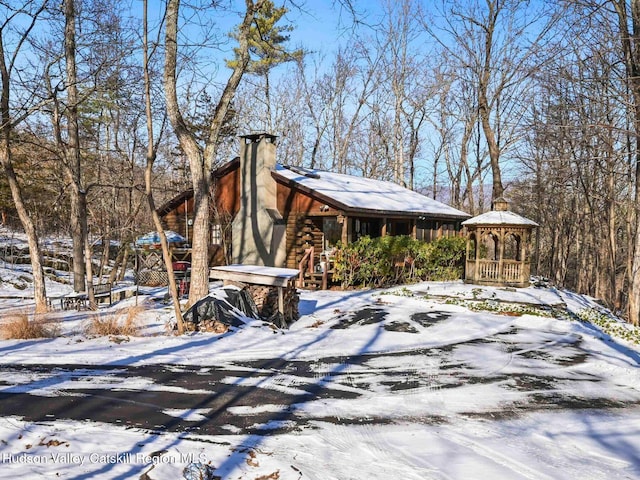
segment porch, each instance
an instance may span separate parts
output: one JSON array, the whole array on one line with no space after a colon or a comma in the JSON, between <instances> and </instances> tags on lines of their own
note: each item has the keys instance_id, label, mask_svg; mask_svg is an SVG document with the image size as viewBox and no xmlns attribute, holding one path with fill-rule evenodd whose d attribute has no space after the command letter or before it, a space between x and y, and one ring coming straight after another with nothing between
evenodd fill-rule
<instances>
[{"instance_id":1,"label":"porch","mask_svg":"<svg viewBox=\"0 0 640 480\"><path fill-rule=\"evenodd\" d=\"M452 220L426 220L420 216L374 216L334 214L308 216L302 215L289 217L287 225L287 267L298 269L300 273L297 286L301 288L324 289L331 287L334 271L333 253L338 243L349 244L367 235L372 238L404 235L428 242L438 238L460 235L460 221Z\"/></svg>"}]
</instances>

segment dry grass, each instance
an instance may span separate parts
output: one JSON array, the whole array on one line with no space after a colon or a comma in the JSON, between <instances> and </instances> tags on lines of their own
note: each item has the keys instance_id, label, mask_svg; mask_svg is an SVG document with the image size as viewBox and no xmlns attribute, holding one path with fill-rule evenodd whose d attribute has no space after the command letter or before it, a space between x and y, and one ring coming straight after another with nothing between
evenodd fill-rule
<instances>
[{"instance_id":1,"label":"dry grass","mask_svg":"<svg viewBox=\"0 0 640 480\"><path fill-rule=\"evenodd\" d=\"M53 338L59 336L60 332L60 327L58 322L49 320L46 316L42 315L35 316L32 318L26 313L17 313L8 315L2 318L0 325L0 335L4 339L26 339Z\"/></svg>"},{"instance_id":2,"label":"dry grass","mask_svg":"<svg viewBox=\"0 0 640 480\"><path fill-rule=\"evenodd\" d=\"M133 306L128 308L120 310L112 314L102 316L98 315L94 315L85 326L84 331L86 335L93 336L136 336L139 331L139 327L137 319L138 314L146 309L141 306Z\"/></svg>"}]
</instances>

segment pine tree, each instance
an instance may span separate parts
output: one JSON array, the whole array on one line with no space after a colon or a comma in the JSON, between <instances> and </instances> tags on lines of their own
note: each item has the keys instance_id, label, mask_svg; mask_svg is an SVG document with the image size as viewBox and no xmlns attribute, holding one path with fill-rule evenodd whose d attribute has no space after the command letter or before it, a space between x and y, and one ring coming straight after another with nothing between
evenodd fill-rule
<instances>
[{"instance_id":1,"label":"pine tree","mask_svg":"<svg viewBox=\"0 0 640 480\"><path fill-rule=\"evenodd\" d=\"M266 0L257 13L249 33L249 50L251 57L248 67L247 73L263 77L265 84L265 99L266 113L265 126L268 130L272 130L269 78L269 74L273 68L283 63L300 60L304 55L304 50L300 49L288 51L285 44L291 39L289 33L294 30L294 26L289 24L277 25L288 11L286 7L276 7L272 1ZM238 52L235 48L236 56L233 60L227 60L227 65L233 69L238 63ZM233 38L237 38L237 31L230 34Z\"/></svg>"}]
</instances>

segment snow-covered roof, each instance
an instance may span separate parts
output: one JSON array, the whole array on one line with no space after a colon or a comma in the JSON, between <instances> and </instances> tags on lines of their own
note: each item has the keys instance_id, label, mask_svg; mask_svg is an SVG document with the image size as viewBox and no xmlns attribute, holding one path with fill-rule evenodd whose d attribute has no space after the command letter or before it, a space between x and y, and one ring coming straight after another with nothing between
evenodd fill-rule
<instances>
[{"instance_id":1,"label":"snow-covered roof","mask_svg":"<svg viewBox=\"0 0 640 480\"><path fill-rule=\"evenodd\" d=\"M135 246L154 245L161 243L160 237L157 231L152 231L137 238L135 242ZM184 243L188 240L181 235L173 231L169 230L165 230L165 234L168 243Z\"/></svg>"},{"instance_id":2,"label":"snow-covered roof","mask_svg":"<svg viewBox=\"0 0 640 480\"><path fill-rule=\"evenodd\" d=\"M277 164L275 171L277 175L293 182L306 189L347 208L361 209L378 212L425 214L433 216L461 218L468 218L469 214L391 182L377 180L349 175L311 169L285 166Z\"/></svg>"},{"instance_id":3,"label":"snow-covered roof","mask_svg":"<svg viewBox=\"0 0 640 480\"><path fill-rule=\"evenodd\" d=\"M464 225L524 225L538 227L537 223L531 220L521 216L511 211L490 211L469 219L461 223Z\"/></svg>"}]
</instances>

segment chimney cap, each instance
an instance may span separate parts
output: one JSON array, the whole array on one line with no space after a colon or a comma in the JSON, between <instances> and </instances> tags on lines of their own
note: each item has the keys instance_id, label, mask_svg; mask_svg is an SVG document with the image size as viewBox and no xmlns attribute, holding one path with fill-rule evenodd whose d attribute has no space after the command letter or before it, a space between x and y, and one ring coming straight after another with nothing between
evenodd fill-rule
<instances>
[{"instance_id":1,"label":"chimney cap","mask_svg":"<svg viewBox=\"0 0 640 480\"><path fill-rule=\"evenodd\" d=\"M264 138L268 138L271 143L275 143L275 138L276 140L277 136L266 132L259 132L255 133L242 135L240 135L240 138L247 140L250 142L257 142L263 139Z\"/></svg>"}]
</instances>

